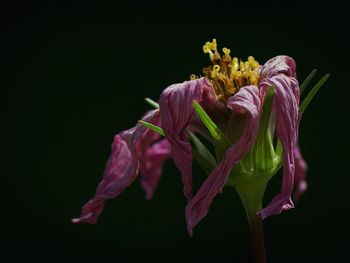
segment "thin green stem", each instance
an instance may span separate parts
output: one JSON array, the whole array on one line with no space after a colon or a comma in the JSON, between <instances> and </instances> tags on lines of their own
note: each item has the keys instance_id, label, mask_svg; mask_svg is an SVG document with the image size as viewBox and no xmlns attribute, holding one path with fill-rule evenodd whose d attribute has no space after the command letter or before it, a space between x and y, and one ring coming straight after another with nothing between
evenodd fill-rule
<instances>
[{"instance_id":1,"label":"thin green stem","mask_svg":"<svg viewBox=\"0 0 350 263\"><path fill-rule=\"evenodd\" d=\"M246 185L241 185L235 186L239 194L244 206L247 218L249 223L251 239L253 256L253 263L265 263L266 261L264 241L263 227L263 223L261 217L256 214L262 207L262 202L263 196L266 186L265 182L258 183L254 182L254 183Z\"/></svg>"}]
</instances>

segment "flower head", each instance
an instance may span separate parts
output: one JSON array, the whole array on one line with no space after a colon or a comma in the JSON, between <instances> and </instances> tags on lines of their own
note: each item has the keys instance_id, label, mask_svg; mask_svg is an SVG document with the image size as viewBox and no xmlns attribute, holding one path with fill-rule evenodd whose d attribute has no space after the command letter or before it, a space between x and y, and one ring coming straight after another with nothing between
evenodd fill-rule
<instances>
[{"instance_id":1,"label":"flower head","mask_svg":"<svg viewBox=\"0 0 350 263\"><path fill-rule=\"evenodd\" d=\"M203 69L204 77L191 76L191 80L169 86L162 93L159 100L159 108L148 112L136 126L115 136L110 157L106 166L103 179L97 189L95 196L83 207L81 216L72 222L95 223L102 210L105 200L117 197L134 181L140 171L142 175L141 184L145 191L147 200L151 198L160 178L164 161L171 157L181 174L184 194L188 201L185 212L188 229L191 235L194 226L206 215L215 196L223 190L224 186L235 186L239 192L243 189L256 189L255 184L260 186L259 195L263 194L268 181L283 164L283 177L280 191L267 206L255 212L262 218L277 214L294 207L292 199L293 193L297 199L306 188L305 175L307 166L302 157L298 143L298 129L301 116L300 105L300 90L296 75L296 65L294 60L287 56L278 56L261 65L250 55L246 62L232 56L229 49L223 47L221 55L217 48L217 43L214 39L203 46L203 52L209 54L211 65ZM192 162L194 158L208 175L198 191L193 194L192 183ZM200 134L215 146L215 157L195 135ZM165 138L160 138L159 132Z\"/></svg>"}]
</instances>

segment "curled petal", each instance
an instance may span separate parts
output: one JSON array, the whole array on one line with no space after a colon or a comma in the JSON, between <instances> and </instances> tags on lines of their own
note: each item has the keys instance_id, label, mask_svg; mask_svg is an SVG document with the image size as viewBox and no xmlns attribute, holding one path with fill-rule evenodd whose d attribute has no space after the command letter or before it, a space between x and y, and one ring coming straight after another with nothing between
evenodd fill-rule
<instances>
[{"instance_id":1,"label":"curled petal","mask_svg":"<svg viewBox=\"0 0 350 263\"><path fill-rule=\"evenodd\" d=\"M146 129L142 136L142 138L136 146L136 150L138 158L140 162L141 181L141 185L144 190L146 194L145 198L149 201L152 197L155 189L161 176L163 167L164 161L170 157L170 145L167 139L163 139L155 143L160 137L160 135L150 129ZM161 126L161 122L159 113L153 119L153 124L157 126Z\"/></svg>"},{"instance_id":2,"label":"curled petal","mask_svg":"<svg viewBox=\"0 0 350 263\"><path fill-rule=\"evenodd\" d=\"M152 147L148 148L141 162L141 166L140 168L142 176L141 177L141 185L145 191L147 200L151 199L154 191L158 184L161 175L164 162L166 160L170 157L170 144L167 139L162 139L162 140L152 145Z\"/></svg>"},{"instance_id":3,"label":"curled petal","mask_svg":"<svg viewBox=\"0 0 350 263\"><path fill-rule=\"evenodd\" d=\"M306 172L308 167L301 154L300 148L298 144L297 146L294 150L295 168L294 182L295 186L294 195L294 200L296 200L297 201L307 188L307 183L305 179Z\"/></svg>"},{"instance_id":4,"label":"curled petal","mask_svg":"<svg viewBox=\"0 0 350 263\"><path fill-rule=\"evenodd\" d=\"M171 146L171 154L175 164L181 172L183 185L184 185L184 194L189 201L192 197L192 153L191 146L185 132L186 127L187 127L192 119L194 111L192 105L192 101L195 100L199 102L202 100L203 91L206 87L210 87L208 81L204 78L188 81L179 84L175 84L170 86L162 92L159 101L162 127Z\"/></svg>"},{"instance_id":5,"label":"curled petal","mask_svg":"<svg viewBox=\"0 0 350 263\"><path fill-rule=\"evenodd\" d=\"M114 198L121 194L136 178L139 170L139 159L140 153L144 151L142 141L145 140L145 141L149 140L149 136L153 136L150 132L148 137L143 136L146 130L144 126L137 124L136 126L115 136L112 146L111 154L105 168L103 179L100 183L97 189L94 197L83 206L80 217L72 220L73 223L87 222L88 223L96 223L97 220L102 211L105 200ZM142 120L152 123L159 121L159 110L153 110L144 116Z\"/></svg>"},{"instance_id":6,"label":"curled petal","mask_svg":"<svg viewBox=\"0 0 350 263\"><path fill-rule=\"evenodd\" d=\"M277 56L267 61L264 65L260 67L259 72L262 79L266 78L270 78L277 75L282 74L283 74L290 77L295 77L296 75L296 64L293 58L289 57L290 56L280 55L282 56Z\"/></svg>"},{"instance_id":7,"label":"curled petal","mask_svg":"<svg viewBox=\"0 0 350 263\"><path fill-rule=\"evenodd\" d=\"M239 92L229 99L228 103L228 107L234 112L247 114L247 123L245 129L237 143L236 143L227 150L219 164L204 182L195 196L188 204L186 208L186 217L188 230L191 236L192 234L192 229L207 213L210 205L215 196L222 191L231 170L234 166L250 149L256 139L259 123L259 118L260 100L258 90L256 86L246 86L248 87L241 88Z\"/></svg>"},{"instance_id":8,"label":"curled petal","mask_svg":"<svg viewBox=\"0 0 350 263\"><path fill-rule=\"evenodd\" d=\"M271 215L278 214L285 210L287 210L294 207L291 197L293 191L295 167L294 152L296 145L298 134L299 121L300 117L299 110L299 90L297 80L282 74L266 79L260 83L262 89L272 85L275 89L275 95L274 108L276 116L276 133L283 146L284 154L284 169L281 189L279 193L268 205L268 206L258 212L261 217L265 218Z\"/></svg>"}]
</instances>

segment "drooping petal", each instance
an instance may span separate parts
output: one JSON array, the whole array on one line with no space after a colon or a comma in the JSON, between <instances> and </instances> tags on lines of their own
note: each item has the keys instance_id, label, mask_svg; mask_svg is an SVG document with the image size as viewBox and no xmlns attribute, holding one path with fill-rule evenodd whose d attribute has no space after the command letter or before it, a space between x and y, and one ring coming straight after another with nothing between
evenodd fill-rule
<instances>
[{"instance_id":1,"label":"drooping petal","mask_svg":"<svg viewBox=\"0 0 350 263\"><path fill-rule=\"evenodd\" d=\"M170 156L170 143L165 138L160 141L152 145L152 147L148 148L141 162L141 168L140 166L141 174L141 185L145 191L147 200L151 199L154 191L157 186L162 173L162 170L165 159L166 161Z\"/></svg>"},{"instance_id":2,"label":"drooping petal","mask_svg":"<svg viewBox=\"0 0 350 263\"><path fill-rule=\"evenodd\" d=\"M229 99L228 106L232 111L237 113L246 114L247 118L246 126L239 140L227 150L219 164L204 182L195 196L188 204L186 208L186 217L188 230L191 236L192 234L192 229L207 213L210 205L215 196L222 191L231 170L234 166L250 149L254 142L255 142L259 126L259 119L260 99L258 90L256 86L246 86L248 87L241 88L239 92Z\"/></svg>"},{"instance_id":3,"label":"drooping petal","mask_svg":"<svg viewBox=\"0 0 350 263\"><path fill-rule=\"evenodd\" d=\"M185 134L187 125L188 126L192 119L194 111L192 105L192 101L195 100L199 102L202 100L203 90L209 88L210 83L204 78L188 81L179 84L175 84L170 86L162 92L159 101L162 127L171 146L171 154L175 164L181 172L183 185L184 185L184 194L189 201L192 197L192 151L191 146L186 134Z\"/></svg>"},{"instance_id":4,"label":"drooping petal","mask_svg":"<svg viewBox=\"0 0 350 263\"><path fill-rule=\"evenodd\" d=\"M305 179L306 172L308 167L302 156L299 145L298 144L294 150L295 168L294 182L295 186L294 195L294 200L296 200L297 201L307 188L307 183Z\"/></svg>"},{"instance_id":5,"label":"drooping petal","mask_svg":"<svg viewBox=\"0 0 350 263\"><path fill-rule=\"evenodd\" d=\"M96 223L97 220L102 211L105 200L114 198L121 194L136 178L139 170L139 160L138 158L143 150L142 146L142 140L149 140L149 137L143 136L147 128L140 124L136 124L138 125L115 136L112 146L111 154L105 168L103 179L100 183L96 191L95 196L83 206L80 217L72 220L73 223L87 222L88 223ZM159 110L152 110L141 119L143 120L152 123L159 121ZM148 134L153 138L153 134L149 133Z\"/></svg>"},{"instance_id":6,"label":"drooping petal","mask_svg":"<svg viewBox=\"0 0 350 263\"><path fill-rule=\"evenodd\" d=\"M282 56L277 56L267 61L264 65L260 67L259 72L261 79L270 78L277 75L282 74L283 74L290 77L295 77L296 75L296 64L293 58L289 57L290 56L280 55Z\"/></svg>"},{"instance_id":7,"label":"drooping petal","mask_svg":"<svg viewBox=\"0 0 350 263\"><path fill-rule=\"evenodd\" d=\"M260 83L260 88L265 89L269 86L273 86L275 90L275 95L274 108L276 116L276 134L282 144L284 152L284 166L282 184L280 192L269 204L269 205L257 213L263 218L265 218L271 215L278 214L285 210L287 210L294 207L291 197L293 191L295 167L294 152L297 142L299 122L300 117L299 110L299 100L300 96L299 92L298 83L295 78L289 77L283 74L280 74L271 78L267 78Z\"/></svg>"},{"instance_id":8,"label":"drooping petal","mask_svg":"<svg viewBox=\"0 0 350 263\"><path fill-rule=\"evenodd\" d=\"M106 181L118 181L122 180L132 164L132 158L130 150L126 142L122 140L120 135L116 135L113 142L111 154L105 169L104 178L99 187L94 198L90 200L84 205L82 209L80 218L73 219L72 222L77 223L83 222L92 223L96 223L98 217L101 213L103 208L105 199L108 198L108 186L106 186ZM107 195L102 195L102 187L107 194ZM136 166L131 168L137 169L137 163Z\"/></svg>"},{"instance_id":9,"label":"drooping petal","mask_svg":"<svg viewBox=\"0 0 350 263\"><path fill-rule=\"evenodd\" d=\"M160 137L160 135L150 129L146 129L142 136L142 138L136 147L137 156L140 163L141 185L145 192L145 196L147 200L151 199L154 191L157 186L162 173L164 161L170 157L170 145L166 138L160 141L155 143ZM153 124L157 126L161 126L160 114L157 117L153 119Z\"/></svg>"}]
</instances>

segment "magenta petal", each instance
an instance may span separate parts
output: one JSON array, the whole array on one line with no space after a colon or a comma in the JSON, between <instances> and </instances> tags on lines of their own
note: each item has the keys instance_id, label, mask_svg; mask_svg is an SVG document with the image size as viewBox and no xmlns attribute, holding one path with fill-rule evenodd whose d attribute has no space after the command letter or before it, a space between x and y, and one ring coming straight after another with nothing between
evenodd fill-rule
<instances>
[{"instance_id":1,"label":"magenta petal","mask_svg":"<svg viewBox=\"0 0 350 263\"><path fill-rule=\"evenodd\" d=\"M294 150L295 168L294 182L295 186L294 195L294 200L296 200L297 201L307 188L307 183L305 179L306 172L308 167L301 154L300 148L298 144L297 146Z\"/></svg>"},{"instance_id":2,"label":"magenta petal","mask_svg":"<svg viewBox=\"0 0 350 263\"><path fill-rule=\"evenodd\" d=\"M141 162L141 185L145 191L147 200L151 199L154 191L157 186L162 173L162 170L165 159L166 161L170 156L170 144L167 139L162 139L162 140L154 144L149 148L147 150Z\"/></svg>"},{"instance_id":3,"label":"magenta petal","mask_svg":"<svg viewBox=\"0 0 350 263\"><path fill-rule=\"evenodd\" d=\"M283 74L290 77L295 77L296 75L296 64L293 58L289 57L290 56L280 55L282 56L277 56L269 60L262 66L260 68L259 72L262 79L266 78L270 78L277 75L282 74Z\"/></svg>"},{"instance_id":4,"label":"magenta petal","mask_svg":"<svg viewBox=\"0 0 350 263\"><path fill-rule=\"evenodd\" d=\"M284 169L281 189L278 195L271 201L267 207L258 212L263 219L271 215L278 214L285 210L287 210L294 207L291 197L293 190L295 168L294 153L297 141L299 121L299 97L300 97L298 85L296 79L289 77L283 74L280 74L269 79L269 77L260 83L261 88L265 88L272 85L275 89L275 94L274 109L276 112L276 133L283 146L284 154Z\"/></svg>"},{"instance_id":5,"label":"magenta petal","mask_svg":"<svg viewBox=\"0 0 350 263\"><path fill-rule=\"evenodd\" d=\"M96 190L95 197L88 202L82 209L80 218L74 219L71 222L76 223L84 222L91 223L96 223L97 219L102 211L105 200L114 198L121 194L135 179L139 170L139 162L138 157L143 150L142 147L142 140L148 140L148 137L143 137L146 130L146 128L138 123L136 126L115 136L110 156L105 169L103 179ZM152 123L159 121L159 110L152 110L141 119L143 120Z\"/></svg>"},{"instance_id":6,"label":"magenta petal","mask_svg":"<svg viewBox=\"0 0 350 263\"><path fill-rule=\"evenodd\" d=\"M104 200L109 197L112 198L111 196L113 188L109 186L115 181L120 182L126 174L128 170L132 163L132 158L131 153L128 147L126 142L122 140L120 135L116 135L113 142L112 147L112 152L107 164L104 175L104 178L100 184L96 193L95 197L85 204L83 208L82 207L81 218L73 219L72 222L77 223L83 222L92 223L96 223L98 217L102 211L104 204Z\"/></svg>"},{"instance_id":7,"label":"magenta petal","mask_svg":"<svg viewBox=\"0 0 350 263\"><path fill-rule=\"evenodd\" d=\"M236 143L227 150L220 163L204 182L195 196L188 204L186 208L186 217L188 230L191 236L192 234L192 229L207 213L210 205L216 195L221 192L227 180L229 173L234 166L250 149L256 139L259 123L259 119L260 99L258 90L256 86L246 86L248 87L241 88L239 92L229 99L228 106L234 112L247 114L247 123L245 129L237 143Z\"/></svg>"},{"instance_id":8,"label":"magenta petal","mask_svg":"<svg viewBox=\"0 0 350 263\"><path fill-rule=\"evenodd\" d=\"M178 84L171 85L162 92L159 101L162 127L171 146L171 154L175 164L181 172L183 185L184 185L184 194L189 201L192 197L192 151L190 143L185 133L186 132L186 128L189 124L193 116L194 111L192 105L193 100L200 102L203 94L203 89L209 85L205 78L201 78L194 80L188 81Z\"/></svg>"},{"instance_id":9,"label":"magenta petal","mask_svg":"<svg viewBox=\"0 0 350 263\"><path fill-rule=\"evenodd\" d=\"M155 143L161 136L157 133L148 128L143 134L141 139L136 148L137 155L140 162L141 181L141 185L146 193L146 199L150 200L161 176L164 161L170 157L170 145L166 138L160 141ZM154 118L152 123L157 126L161 126L160 114L157 114L156 118Z\"/></svg>"}]
</instances>

